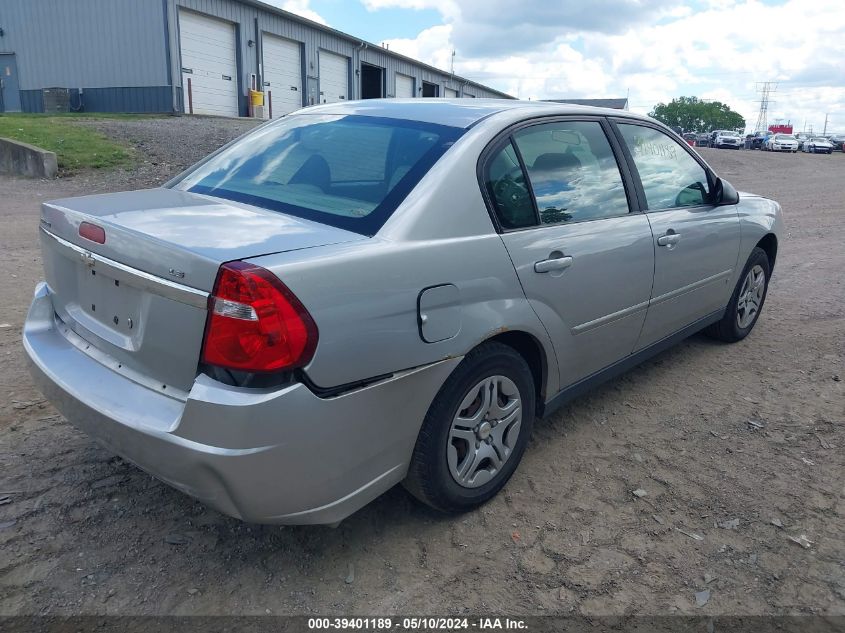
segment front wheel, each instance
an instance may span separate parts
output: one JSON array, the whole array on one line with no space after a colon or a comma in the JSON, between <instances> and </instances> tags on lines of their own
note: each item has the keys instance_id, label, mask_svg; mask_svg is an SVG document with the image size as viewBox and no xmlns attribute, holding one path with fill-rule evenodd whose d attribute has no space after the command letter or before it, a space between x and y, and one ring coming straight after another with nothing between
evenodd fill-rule
<instances>
[{"instance_id":1,"label":"front wheel","mask_svg":"<svg viewBox=\"0 0 845 633\"><path fill-rule=\"evenodd\" d=\"M759 317L766 297L771 268L767 253L762 249L756 246L749 257L721 320L707 328L705 332L712 337L727 342L736 342L742 340L750 333Z\"/></svg>"},{"instance_id":2,"label":"front wheel","mask_svg":"<svg viewBox=\"0 0 845 633\"><path fill-rule=\"evenodd\" d=\"M494 496L507 482L520 462L531 433L535 412L535 388L532 373L523 357L512 348L497 342L489 342L478 347L466 356L437 394L425 418L417 440L404 486L418 499L437 510L450 513L466 511L482 504Z\"/></svg>"}]
</instances>

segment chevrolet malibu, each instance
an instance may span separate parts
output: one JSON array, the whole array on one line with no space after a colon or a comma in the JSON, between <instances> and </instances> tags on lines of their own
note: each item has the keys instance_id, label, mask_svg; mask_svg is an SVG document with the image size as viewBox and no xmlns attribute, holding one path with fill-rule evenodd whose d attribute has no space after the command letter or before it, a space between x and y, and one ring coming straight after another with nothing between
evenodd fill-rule
<instances>
[{"instance_id":1,"label":"chevrolet malibu","mask_svg":"<svg viewBox=\"0 0 845 633\"><path fill-rule=\"evenodd\" d=\"M449 513L470 509L490 499L507 483L523 456L536 417L548 415L566 401L702 329L726 343L745 339L761 315L783 225L777 202L738 192L669 129L650 119L625 112L535 102L413 99L321 105L268 123L217 152L161 188L53 201L42 205L40 232L46 280L37 286L22 335L32 372L41 390L73 424L153 476L229 515L257 523L337 523L399 482L432 507Z\"/></svg>"}]
</instances>

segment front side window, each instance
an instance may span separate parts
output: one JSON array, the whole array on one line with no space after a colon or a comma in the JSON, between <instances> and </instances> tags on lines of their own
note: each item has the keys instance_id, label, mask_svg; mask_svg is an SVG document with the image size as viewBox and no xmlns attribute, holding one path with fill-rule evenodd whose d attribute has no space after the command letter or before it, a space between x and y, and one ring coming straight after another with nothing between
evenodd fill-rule
<instances>
[{"instance_id":1,"label":"front side window","mask_svg":"<svg viewBox=\"0 0 845 633\"><path fill-rule=\"evenodd\" d=\"M666 133L652 128L631 124L617 124L631 153L642 183L649 212L673 208L704 205L710 203L711 197L707 174L704 168L677 142Z\"/></svg>"},{"instance_id":2,"label":"front side window","mask_svg":"<svg viewBox=\"0 0 845 633\"><path fill-rule=\"evenodd\" d=\"M628 202L617 162L600 123L594 121L564 122L540 124L521 129L514 134L514 141L524 161L542 224L556 224L566 222L576 222L624 215L629 212Z\"/></svg>"},{"instance_id":3,"label":"front side window","mask_svg":"<svg viewBox=\"0 0 845 633\"><path fill-rule=\"evenodd\" d=\"M313 114L284 117L277 122L263 126L199 165L172 186L179 189L245 203L289 214L367 235L374 235L405 197L439 158L463 133L462 129L419 122L375 117Z\"/></svg>"}]
</instances>

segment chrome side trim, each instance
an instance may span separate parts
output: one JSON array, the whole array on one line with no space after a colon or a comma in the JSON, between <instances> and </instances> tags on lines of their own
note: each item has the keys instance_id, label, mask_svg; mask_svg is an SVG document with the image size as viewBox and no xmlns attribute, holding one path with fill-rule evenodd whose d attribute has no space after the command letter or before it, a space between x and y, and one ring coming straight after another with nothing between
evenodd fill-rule
<instances>
[{"instance_id":1,"label":"chrome side trim","mask_svg":"<svg viewBox=\"0 0 845 633\"><path fill-rule=\"evenodd\" d=\"M670 300L676 297L697 289L704 286L730 276L734 269L727 270L674 290L659 296L652 298L649 304L651 306Z\"/></svg>"},{"instance_id":2,"label":"chrome side trim","mask_svg":"<svg viewBox=\"0 0 845 633\"><path fill-rule=\"evenodd\" d=\"M621 319L647 308L650 302L646 301L635 305L581 324L572 328L571 332L577 335L597 328L604 325Z\"/></svg>"},{"instance_id":3,"label":"chrome side trim","mask_svg":"<svg viewBox=\"0 0 845 633\"><path fill-rule=\"evenodd\" d=\"M39 230L48 238L54 241L59 251L64 250L63 254L72 260L85 262L87 266L102 270L109 276L139 289L197 308L207 309L208 293L194 288L173 282L125 265L119 262L104 257L69 242L48 231L42 225Z\"/></svg>"},{"instance_id":4,"label":"chrome side trim","mask_svg":"<svg viewBox=\"0 0 845 633\"><path fill-rule=\"evenodd\" d=\"M642 310L646 308L674 298L706 285L720 280L731 275L733 270L732 268L722 272L677 289L654 298L649 301L643 302L618 311L581 324L571 328L571 332L576 335L595 329L609 323L619 320Z\"/></svg>"}]
</instances>

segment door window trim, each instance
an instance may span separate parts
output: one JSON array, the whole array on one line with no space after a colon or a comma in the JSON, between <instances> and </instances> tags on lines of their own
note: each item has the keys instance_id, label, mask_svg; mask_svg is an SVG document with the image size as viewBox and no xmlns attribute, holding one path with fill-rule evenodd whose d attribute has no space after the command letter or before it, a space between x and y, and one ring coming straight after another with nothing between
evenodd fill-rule
<instances>
[{"instance_id":1,"label":"door window trim","mask_svg":"<svg viewBox=\"0 0 845 633\"><path fill-rule=\"evenodd\" d=\"M618 125L622 124L639 126L652 129L666 134L680 146L705 172L708 182L708 187L711 197L714 189L715 174L708 164L697 154L693 152L688 144L679 142L671 136L675 133L671 129L663 127L659 123L637 119L621 117L609 117L608 122L624 156L629 168L629 172L638 197L640 210L645 213L657 213L682 209L686 210L709 209L715 206L712 201L701 205L679 206L660 209L649 209L643 185L634 159Z\"/></svg>"},{"instance_id":2,"label":"door window trim","mask_svg":"<svg viewBox=\"0 0 845 633\"><path fill-rule=\"evenodd\" d=\"M553 228L563 226L623 217L624 215L579 220L554 224L541 224L537 203L526 167L513 134L523 129L543 124L559 122L598 122L610 147L617 164L628 204L628 215L644 212L645 208L640 201L635 181L626 156L623 152L624 146L617 137L618 131L613 128L606 116L575 115L552 114L523 120L512 124L498 133L485 147L480 154L477 162L476 173L479 186L489 215L497 233L509 233L529 230ZM507 229L503 228L499 220L495 205L487 186L487 176L489 165L493 157L509 143L514 147L526 183L535 213L536 224L530 226Z\"/></svg>"}]
</instances>

